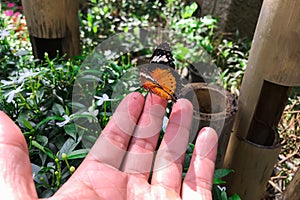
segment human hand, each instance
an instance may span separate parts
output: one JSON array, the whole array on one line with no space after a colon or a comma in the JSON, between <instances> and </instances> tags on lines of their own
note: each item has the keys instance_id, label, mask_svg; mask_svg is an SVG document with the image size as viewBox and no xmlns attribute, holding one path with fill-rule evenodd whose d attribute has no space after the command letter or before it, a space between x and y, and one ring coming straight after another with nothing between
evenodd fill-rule
<instances>
[{"instance_id":1,"label":"human hand","mask_svg":"<svg viewBox=\"0 0 300 200\"><path fill-rule=\"evenodd\" d=\"M51 199L180 199L211 199L211 190L217 146L217 136L214 130L210 128L205 128L201 130L197 140L189 169L182 183L182 165L189 135L189 130L192 119L192 105L186 99L180 99L174 104L166 132L155 157L154 153L158 139L167 102L154 94L148 96L146 102L140 93L130 93L120 104L112 118L83 162L70 178L57 192ZM38 199L37 194L34 186L26 142L20 130L4 113L0 111L0 193L8 197L5 199ZM148 181L153 160L154 164L152 178Z\"/></svg>"}]
</instances>

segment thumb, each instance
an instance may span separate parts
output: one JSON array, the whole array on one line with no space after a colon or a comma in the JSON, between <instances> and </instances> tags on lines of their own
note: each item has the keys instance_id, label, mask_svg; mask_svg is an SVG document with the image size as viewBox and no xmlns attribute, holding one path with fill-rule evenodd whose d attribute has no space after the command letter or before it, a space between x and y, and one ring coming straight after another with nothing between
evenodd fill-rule
<instances>
[{"instance_id":1,"label":"thumb","mask_svg":"<svg viewBox=\"0 0 300 200\"><path fill-rule=\"evenodd\" d=\"M4 112L0 111L0 194L5 195L5 199L37 199L37 195L32 177L31 164L28 155L28 151L26 142L24 137L20 130L8 116Z\"/></svg>"}]
</instances>

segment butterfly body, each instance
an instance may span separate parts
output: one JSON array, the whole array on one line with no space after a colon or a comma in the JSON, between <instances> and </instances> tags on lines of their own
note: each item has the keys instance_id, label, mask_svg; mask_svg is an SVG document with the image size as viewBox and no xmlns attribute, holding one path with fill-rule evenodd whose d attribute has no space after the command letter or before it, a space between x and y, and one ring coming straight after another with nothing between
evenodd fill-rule
<instances>
[{"instance_id":1,"label":"butterfly body","mask_svg":"<svg viewBox=\"0 0 300 200\"><path fill-rule=\"evenodd\" d=\"M141 83L144 88L150 92L156 94L162 98L168 100L175 102L178 98L176 94L181 88L180 77L175 70L174 60L172 56L171 49L168 43L161 43L158 47L153 53L150 63L145 65L141 67L140 74Z\"/></svg>"}]
</instances>

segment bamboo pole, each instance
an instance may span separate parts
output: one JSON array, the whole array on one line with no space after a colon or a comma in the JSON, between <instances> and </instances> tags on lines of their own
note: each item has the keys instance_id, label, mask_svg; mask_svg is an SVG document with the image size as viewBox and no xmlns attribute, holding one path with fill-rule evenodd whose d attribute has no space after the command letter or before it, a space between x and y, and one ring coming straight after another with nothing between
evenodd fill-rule
<instances>
[{"instance_id":1,"label":"bamboo pole","mask_svg":"<svg viewBox=\"0 0 300 200\"><path fill-rule=\"evenodd\" d=\"M270 176L280 149L278 135L275 129L277 125L288 97L289 87L300 85L300 69L299 65L300 61L300 0L264 0L260 15L256 29L247 67L241 88L241 94L239 98L239 107L234 124L232 137L231 137L225 157L224 166L236 171L228 177L228 190L231 194L236 193L240 194L242 199L259 199L261 196L267 182L267 177Z\"/></svg>"},{"instance_id":2,"label":"bamboo pole","mask_svg":"<svg viewBox=\"0 0 300 200\"><path fill-rule=\"evenodd\" d=\"M261 94L261 90L265 81L284 86L300 86L300 69L299 65L300 61L300 55L299 51L300 47L300 1L296 0L265 0L261 12L255 34L245 74L241 88L241 94L238 101L241 102L237 115L234 128L238 134L244 138L247 136L253 116L257 106L258 100Z\"/></svg>"},{"instance_id":3,"label":"bamboo pole","mask_svg":"<svg viewBox=\"0 0 300 200\"><path fill-rule=\"evenodd\" d=\"M231 139L236 145L231 150L235 154L226 154L226 159L232 161L226 164L225 168L233 169L235 171L226 178L227 186L228 193L231 195L236 193L244 200L257 200L261 199L265 190L265 186L269 179L281 148L280 145L272 146L269 147L258 145L247 140L237 137L232 137Z\"/></svg>"}]
</instances>

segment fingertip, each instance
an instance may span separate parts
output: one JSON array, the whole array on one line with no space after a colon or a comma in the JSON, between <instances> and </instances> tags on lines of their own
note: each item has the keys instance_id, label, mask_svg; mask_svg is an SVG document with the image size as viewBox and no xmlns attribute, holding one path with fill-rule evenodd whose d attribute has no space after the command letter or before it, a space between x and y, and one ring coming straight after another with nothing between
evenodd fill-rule
<instances>
[{"instance_id":1,"label":"fingertip","mask_svg":"<svg viewBox=\"0 0 300 200\"><path fill-rule=\"evenodd\" d=\"M170 121L175 124L180 124L180 126L190 129L190 128L192 121L193 106L192 105L188 100L184 99L179 99L174 105L172 108L171 116L170 117Z\"/></svg>"},{"instance_id":2,"label":"fingertip","mask_svg":"<svg viewBox=\"0 0 300 200\"><path fill-rule=\"evenodd\" d=\"M184 99L179 99L174 105L172 108L171 114L168 123L164 137L165 144L169 144L170 142L174 142L173 145L176 141L179 144L174 145L176 148L180 149L179 146L185 148L188 143L192 121L192 117L193 109L192 105L188 100ZM182 153L181 150L180 153Z\"/></svg>"},{"instance_id":3,"label":"fingertip","mask_svg":"<svg viewBox=\"0 0 300 200\"><path fill-rule=\"evenodd\" d=\"M214 129L210 127L205 127L203 128L199 131L200 138L201 137L206 138L207 141L208 137L213 143L213 141L216 142L218 141L218 135Z\"/></svg>"},{"instance_id":4,"label":"fingertip","mask_svg":"<svg viewBox=\"0 0 300 200\"><path fill-rule=\"evenodd\" d=\"M129 94L121 101L114 113L112 117L112 120L110 120L106 127L106 130L112 128L114 129L117 128L125 133L129 135L131 135L133 130L137 123L143 109L144 105L144 98L142 94L137 92L134 92Z\"/></svg>"},{"instance_id":5,"label":"fingertip","mask_svg":"<svg viewBox=\"0 0 300 200\"><path fill-rule=\"evenodd\" d=\"M130 98L130 100L137 101L143 101L144 99L143 95L141 93L137 92L133 92L129 94L124 98Z\"/></svg>"},{"instance_id":6,"label":"fingertip","mask_svg":"<svg viewBox=\"0 0 300 200\"><path fill-rule=\"evenodd\" d=\"M196 154L202 157L207 157L211 160L215 161L216 157L218 142L218 136L216 132L213 128L207 127L205 127L200 130L200 131L196 141Z\"/></svg>"},{"instance_id":7,"label":"fingertip","mask_svg":"<svg viewBox=\"0 0 300 200\"><path fill-rule=\"evenodd\" d=\"M143 108L144 104L144 98L142 94L138 92L134 92L129 94L128 94L122 101L119 105L117 109L117 111L122 112L127 112L127 111L133 116L134 116L138 117Z\"/></svg>"},{"instance_id":8,"label":"fingertip","mask_svg":"<svg viewBox=\"0 0 300 200\"><path fill-rule=\"evenodd\" d=\"M4 134L8 134L10 132L17 134L22 134L21 131L17 125L12 121L10 117L9 117L2 111L0 111L0 132L1 136Z\"/></svg>"},{"instance_id":9,"label":"fingertip","mask_svg":"<svg viewBox=\"0 0 300 200\"><path fill-rule=\"evenodd\" d=\"M214 172L217 149L218 137L214 129L208 127L204 127L199 133L196 143L191 162L189 169L184 180L183 187L183 197L189 198L191 196L207 197L209 200L211 197L211 188L212 188Z\"/></svg>"},{"instance_id":10,"label":"fingertip","mask_svg":"<svg viewBox=\"0 0 300 200\"><path fill-rule=\"evenodd\" d=\"M21 131L17 125L12 121L10 117L6 115L3 111L0 111L0 143L3 144L10 144L19 146L25 151L27 151L27 145L24 137Z\"/></svg>"},{"instance_id":11,"label":"fingertip","mask_svg":"<svg viewBox=\"0 0 300 200\"><path fill-rule=\"evenodd\" d=\"M181 98L183 99L178 99L176 103L175 102L174 107L177 108L177 105L181 105L180 106L179 108L183 110L185 111L183 112L192 112L193 108L193 106L191 102L189 100L185 99Z\"/></svg>"}]
</instances>

